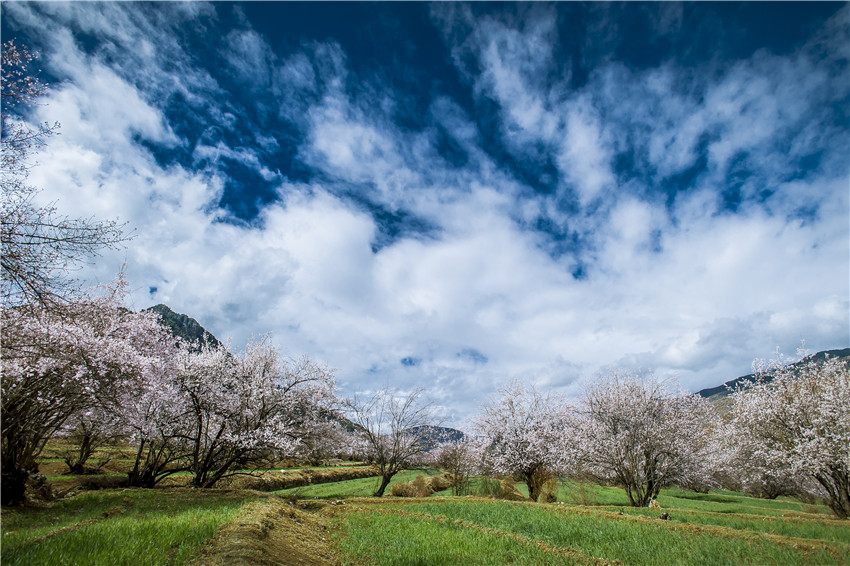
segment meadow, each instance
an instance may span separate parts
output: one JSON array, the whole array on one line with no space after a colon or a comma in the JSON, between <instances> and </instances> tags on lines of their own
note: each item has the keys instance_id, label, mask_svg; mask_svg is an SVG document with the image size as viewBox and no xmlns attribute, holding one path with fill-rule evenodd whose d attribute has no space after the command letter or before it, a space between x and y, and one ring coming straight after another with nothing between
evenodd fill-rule
<instances>
[{"instance_id":1,"label":"meadow","mask_svg":"<svg viewBox=\"0 0 850 566\"><path fill-rule=\"evenodd\" d=\"M557 502L549 504L500 500L475 494L486 492L487 480L473 479L465 496L453 496L450 489L421 498L369 497L379 478L366 477L266 492L244 489L193 490L183 487L87 491L37 507L2 510L2 564L7 565L104 565L135 564L166 565L282 564L411 565L523 564L731 564L850 564L850 523L834 519L826 506L787 498L767 500L723 490L698 493L673 488L663 491L658 500L661 509L631 508L622 489L566 480L558 485ZM436 476L437 470L414 470L401 473L391 483L411 482L417 475ZM657 518L667 512L669 520Z\"/></svg>"}]
</instances>

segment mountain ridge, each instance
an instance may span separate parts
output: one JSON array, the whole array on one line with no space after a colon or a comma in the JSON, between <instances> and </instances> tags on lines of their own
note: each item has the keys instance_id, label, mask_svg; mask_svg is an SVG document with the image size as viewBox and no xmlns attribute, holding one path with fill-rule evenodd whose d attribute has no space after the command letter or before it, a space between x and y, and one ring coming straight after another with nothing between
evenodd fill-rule
<instances>
[{"instance_id":1,"label":"mountain ridge","mask_svg":"<svg viewBox=\"0 0 850 566\"><path fill-rule=\"evenodd\" d=\"M755 381L755 374L748 374L728 381L718 386L702 389L696 393L702 397L714 401L730 396L732 391L739 385L749 382ZM827 355L830 357L845 358L850 357L850 348L837 349L821 351L811 356L816 361L822 361ZM766 377L766 381L770 381L771 377L768 373ZM802 360L791 364L792 365L799 365Z\"/></svg>"},{"instance_id":2,"label":"mountain ridge","mask_svg":"<svg viewBox=\"0 0 850 566\"><path fill-rule=\"evenodd\" d=\"M159 315L161 324L169 330L173 336L184 340L191 345L193 349L199 350L206 345L217 347L223 345L213 334L208 331L193 318L185 314L177 313L165 304L158 304L145 310L157 313Z\"/></svg>"}]
</instances>

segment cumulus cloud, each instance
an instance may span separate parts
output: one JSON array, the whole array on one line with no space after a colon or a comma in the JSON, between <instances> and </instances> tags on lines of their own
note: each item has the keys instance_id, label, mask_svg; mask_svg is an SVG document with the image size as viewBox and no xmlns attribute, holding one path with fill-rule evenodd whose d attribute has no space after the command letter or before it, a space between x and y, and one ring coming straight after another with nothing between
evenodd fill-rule
<instances>
[{"instance_id":1,"label":"cumulus cloud","mask_svg":"<svg viewBox=\"0 0 850 566\"><path fill-rule=\"evenodd\" d=\"M402 115L401 97L380 72L370 73L337 41L322 36L283 51L244 18L232 27L214 6L193 3L144 11L134 5L42 4L4 5L4 17L41 43L44 65L59 79L30 119L62 122L62 135L51 139L31 177L46 199L71 216L121 217L136 229L127 250L106 256L83 272L88 279L106 281L126 262L135 309L163 302L241 348L252 336L270 332L286 354L308 353L335 368L345 394L392 384L405 388L424 383L449 417L460 423L497 386L516 376L574 395L600 368L619 363L679 376L686 389L714 386L748 371L751 358L794 349L802 338L814 349L848 346L848 299L848 144L846 50L836 49L848 26L832 19L807 41L781 56L764 50L734 62L683 66L673 57L643 69L621 63L614 55L615 37L588 46L568 36L557 5L483 15L471 5L435 6L430 13L465 91L433 89L416 117ZM666 38L687 23L678 10L663 8L656 33ZM246 218L224 204L226 199L252 205L257 214ZM569 71L593 61L595 66L579 80ZM79 34L98 37L99 48L86 48ZM210 45L204 59L192 51L200 39ZM553 183L532 182L553 175Z\"/></svg>"}]
</instances>

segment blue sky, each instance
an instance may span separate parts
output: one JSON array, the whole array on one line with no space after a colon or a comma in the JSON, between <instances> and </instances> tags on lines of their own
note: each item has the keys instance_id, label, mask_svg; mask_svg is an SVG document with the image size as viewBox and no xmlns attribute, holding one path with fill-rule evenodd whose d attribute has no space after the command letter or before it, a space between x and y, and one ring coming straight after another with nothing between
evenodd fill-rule
<instances>
[{"instance_id":1,"label":"blue sky","mask_svg":"<svg viewBox=\"0 0 850 566\"><path fill-rule=\"evenodd\" d=\"M104 3L8 2L3 5L1 34L40 51L42 75L52 89L27 120L62 122L61 132L40 155L30 178L65 214L125 219L136 231L126 250L105 255L81 273L90 281L108 281L125 263L135 309L164 302L240 348L253 336L270 333L287 355L306 353L335 367L344 394L390 385L405 389L422 384L451 423L460 424L497 388L515 377L571 395L608 366L651 369L695 391L749 372L753 358L794 352L803 339L812 351L850 346L850 10L845 3L279 3Z\"/></svg>"}]
</instances>

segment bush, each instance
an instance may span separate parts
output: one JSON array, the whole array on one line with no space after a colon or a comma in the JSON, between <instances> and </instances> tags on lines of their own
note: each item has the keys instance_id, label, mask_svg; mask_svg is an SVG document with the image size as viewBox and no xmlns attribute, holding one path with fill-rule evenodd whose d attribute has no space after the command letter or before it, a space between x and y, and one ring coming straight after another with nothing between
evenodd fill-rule
<instances>
[{"instance_id":1,"label":"bush","mask_svg":"<svg viewBox=\"0 0 850 566\"><path fill-rule=\"evenodd\" d=\"M455 485L455 479L449 474L444 474L427 478L420 474L412 482L398 482L392 485L390 491L391 495L398 497L428 497L434 493L440 491L447 489Z\"/></svg>"},{"instance_id":2,"label":"bush","mask_svg":"<svg viewBox=\"0 0 850 566\"><path fill-rule=\"evenodd\" d=\"M267 474L261 477L251 476L241 476L233 479L232 488L252 489L260 491L275 491L297 487L371 477L379 475L378 469L371 467L345 467L320 470L308 469L283 471L273 474Z\"/></svg>"},{"instance_id":3,"label":"bush","mask_svg":"<svg viewBox=\"0 0 850 566\"><path fill-rule=\"evenodd\" d=\"M391 495L399 497L427 497L435 492L430 481L420 474L412 482L401 482L394 484L391 488Z\"/></svg>"},{"instance_id":4,"label":"bush","mask_svg":"<svg viewBox=\"0 0 850 566\"><path fill-rule=\"evenodd\" d=\"M428 480L433 492L438 492L455 486L461 479L454 476L448 473L446 473L439 476L428 478Z\"/></svg>"},{"instance_id":5,"label":"bush","mask_svg":"<svg viewBox=\"0 0 850 566\"><path fill-rule=\"evenodd\" d=\"M515 501L524 500L528 499L517 490L511 477L500 480L493 478L481 478L476 494L485 497L491 497L497 499L503 499Z\"/></svg>"}]
</instances>

